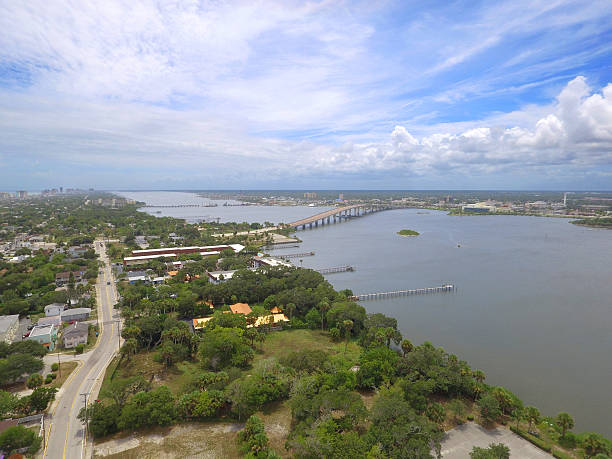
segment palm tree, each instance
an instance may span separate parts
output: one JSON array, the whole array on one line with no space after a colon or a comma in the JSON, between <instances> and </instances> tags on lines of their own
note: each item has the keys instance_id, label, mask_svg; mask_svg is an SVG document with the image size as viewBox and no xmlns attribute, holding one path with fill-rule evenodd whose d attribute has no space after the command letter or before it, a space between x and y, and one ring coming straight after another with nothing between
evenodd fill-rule
<instances>
[{"instance_id":1,"label":"palm tree","mask_svg":"<svg viewBox=\"0 0 612 459\"><path fill-rule=\"evenodd\" d=\"M528 431L531 432L532 425L535 423L536 425L540 420L540 413L539 411L536 407L530 406L526 408L526 419L528 420L529 424Z\"/></svg>"},{"instance_id":2,"label":"palm tree","mask_svg":"<svg viewBox=\"0 0 612 459\"><path fill-rule=\"evenodd\" d=\"M486 377L484 372L480 370L476 370L473 372L473 376L474 378L477 382L482 384L484 382L485 378Z\"/></svg>"},{"instance_id":3,"label":"palm tree","mask_svg":"<svg viewBox=\"0 0 612 459\"><path fill-rule=\"evenodd\" d=\"M410 340L406 339L405 339L401 341L401 347L404 357L408 353L413 351L414 347Z\"/></svg>"},{"instance_id":4,"label":"palm tree","mask_svg":"<svg viewBox=\"0 0 612 459\"><path fill-rule=\"evenodd\" d=\"M354 325L352 320L344 320L340 325L341 329L343 332L346 340L345 343L345 354L347 349L348 343L350 337L350 333Z\"/></svg>"},{"instance_id":5,"label":"palm tree","mask_svg":"<svg viewBox=\"0 0 612 459\"><path fill-rule=\"evenodd\" d=\"M322 330L323 330L326 324L326 312L332 307L326 299L324 299L318 304L318 308L321 314L321 324Z\"/></svg>"},{"instance_id":6,"label":"palm tree","mask_svg":"<svg viewBox=\"0 0 612 459\"><path fill-rule=\"evenodd\" d=\"M564 437L567 431L574 427L574 421L572 417L566 412L561 412L556 416L555 422L562 430L562 437Z\"/></svg>"},{"instance_id":7,"label":"palm tree","mask_svg":"<svg viewBox=\"0 0 612 459\"><path fill-rule=\"evenodd\" d=\"M519 407L519 408L514 409L511 414L512 418L517 421L516 422L516 427L518 431L519 428L519 424L520 422L523 418L524 413L523 412L523 408Z\"/></svg>"},{"instance_id":8,"label":"palm tree","mask_svg":"<svg viewBox=\"0 0 612 459\"><path fill-rule=\"evenodd\" d=\"M293 313L296 309L296 305L293 303L288 303L285 307L285 309L288 313L290 321L291 320Z\"/></svg>"}]
</instances>

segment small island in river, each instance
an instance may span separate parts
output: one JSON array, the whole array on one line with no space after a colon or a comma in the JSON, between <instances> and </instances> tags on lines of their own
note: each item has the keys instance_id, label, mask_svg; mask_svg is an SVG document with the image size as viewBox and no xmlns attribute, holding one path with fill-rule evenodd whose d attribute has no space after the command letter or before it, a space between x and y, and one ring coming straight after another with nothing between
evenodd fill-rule
<instances>
[{"instance_id":1,"label":"small island in river","mask_svg":"<svg viewBox=\"0 0 612 459\"><path fill-rule=\"evenodd\" d=\"M603 217L589 218L578 220L571 221L572 224L583 226L598 228L605 228L612 229L612 218Z\"/></svg>"},{"instance_id":2,"label":"small island in river","mask_svg":"<svg viewBox=\"0 0 612 459\"><path fill-rule=\"evenodd\" d=\"M419 233L413 230L405 229L401 229L397 234L401 236L417 236L421 233Z\"/></svg>"}]
</instances>

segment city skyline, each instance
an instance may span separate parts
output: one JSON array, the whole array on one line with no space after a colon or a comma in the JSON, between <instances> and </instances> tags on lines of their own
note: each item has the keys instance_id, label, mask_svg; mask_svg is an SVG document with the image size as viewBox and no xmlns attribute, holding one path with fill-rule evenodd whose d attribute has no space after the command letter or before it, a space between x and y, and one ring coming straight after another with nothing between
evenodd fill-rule
<instances>
[{"instance_id":1,"label":"city skyline","mask_svg":"<svg viewBox=\"0 0 612 459\"><path fill-rule=\"evenodd\" d=\"M134 189L403 189L611 190L612 182L612 4L602 1L514 2L408 5L402 2L310 2L244 2L174 5L166 2L30 3L0 2L0 167L5 172L0 190L59 188Z\"/></svg>"}]
</instances>

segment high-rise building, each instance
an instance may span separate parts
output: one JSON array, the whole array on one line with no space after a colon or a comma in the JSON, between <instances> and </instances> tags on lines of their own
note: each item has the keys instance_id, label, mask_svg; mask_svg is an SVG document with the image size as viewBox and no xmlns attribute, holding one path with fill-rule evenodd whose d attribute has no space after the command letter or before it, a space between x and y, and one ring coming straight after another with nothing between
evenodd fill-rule
<instances>
[{"instance_id":1,"label":"high-rise building","mask_svg":"<svg viewBox=\"0 0 612 459\"><path fill-rule=\"evenodd\" d=\"M17 194L18 198L26 198L28 194L28 192L24 190L20 190L16 192L18 193Z\"/></svg>"}]
</instances>

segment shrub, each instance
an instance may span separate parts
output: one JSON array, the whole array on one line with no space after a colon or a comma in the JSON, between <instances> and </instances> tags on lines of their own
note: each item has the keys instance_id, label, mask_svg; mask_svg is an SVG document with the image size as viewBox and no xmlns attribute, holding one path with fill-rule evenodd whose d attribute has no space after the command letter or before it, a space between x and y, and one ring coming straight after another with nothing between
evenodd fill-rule
<instances>
[{"instance_id":1,"label":"shrub","mask_svg":"<svg viewBox=\"0 0 612 459\"><path fill-rule=\"evenodd\" d=\"M51 374L47 374L45 378L45 384L48 384L52 382L53 380L53 378Z\"/></svg>"},{"instance_id":2,"label":"shrub","mask_svg":"<svg viewBox=\"0 0 612 459\"><path fill-rule=\"evenodd\" d=\"M41 439L31 430L21 425L10 427L0 434L0 449L10 454L12 452L18 449L29 447L28 452L31 454L35 453L40 447Z\"/></svg>"},{"instance_id":3,"label":"shrub","mask_svg":"<svg viewBox=\"0 0 612 459\"><path fill-rule=\"evenodd\" d=\"M26 385L28 388L33 389L42 385L43 381L43 376L38 373L33 373L28 379Z\"/></svg>"},{"instance_id":4,"label":"shrub","mask_svg":"<svg viewBox=\"0 0 612 459\"><path fill-rule=\"evenodd\" d=\"M545 451L550 453L552 448L549 444L542 440L528 433L516 428L515 426L510 426L511 431L512 431L523 438L527 440L536 446Z\"/></svg>"},{"instance_id":5,"label":"shrub","mask_svg":"<svg viewBox=\"0 0 612 459\"><path fill-rule=\"evenodd\" d=\"M51 370L54 372L58 371L59 367L59 364L57 363L53 363L51 366Z\"/></svg>"},{"instance_id":6,"label":"shrub","mask_svg":"<svg viewBox=\"0 0 612 459\"><path fill-rule=\"evenodd\" d=\"M470 414L468 415L467 416L467 420L470 421L474 421L475 417L474 419L474 415Z\"/></svg>"},{"instance_id":7,"label":"shrub","mask_svg":"<svg viewBox=\"0 0 612 459\"><path fill-rule=\"evenodd\" d=\"M51 373L47 375L50 376L51 376L52 379L55 380L57 378L57 374L55 373Z\"/></svg>"},{"instance_id":8,"label":"shrub","mask_svg":"<svg viewBox=\"0 0 612 459\"><path fill-rule=\"evenodd\" d=\"M578 443L578 439L576 435L572 432L566 432L566 435L559 438L558 440L558 444L565 448L570 449L575 449Z\"/></svg>"},{"instance_id":9,"label":"shrub","mask_svg":"<svg viewBox=\"0 0 612 459\"><path fill-rule=\"evenodd\" d=\"M75 348L75 353L78 354L82 354L84 350L84 345L82 344L78 344Z\"/></svg>"},{"instance_id":10,"label":"shrub","mask_svg":"<svg viewBox=\"0 0 612 459\"><path fill-rule=\"evenodd\" d=\"M338 328L334 327L333 327L329 329L330 336L333 341L336 342L340 341L341 337L340 331Z\"/></svg>"}]
</instances>

